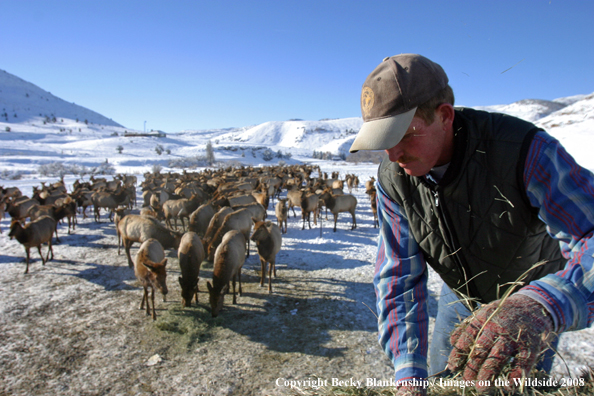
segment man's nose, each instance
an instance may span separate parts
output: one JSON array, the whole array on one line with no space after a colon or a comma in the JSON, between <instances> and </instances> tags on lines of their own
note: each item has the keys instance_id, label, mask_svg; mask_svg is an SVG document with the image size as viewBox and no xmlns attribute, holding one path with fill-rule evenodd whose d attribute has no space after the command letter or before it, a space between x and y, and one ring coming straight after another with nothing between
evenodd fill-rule
<instances>
[{"instance_id":1,"label":"man's nose","mask_svg":"<svg viewBox=\"0 0 594 396\"><path fill-rule=\"evenodd\" d=\"M403 152L399 145L397 145L387 150L385 150L388 155L390 161L393 162L397 162L398 159L402 156Z\"/></svg>"}]
</instances>

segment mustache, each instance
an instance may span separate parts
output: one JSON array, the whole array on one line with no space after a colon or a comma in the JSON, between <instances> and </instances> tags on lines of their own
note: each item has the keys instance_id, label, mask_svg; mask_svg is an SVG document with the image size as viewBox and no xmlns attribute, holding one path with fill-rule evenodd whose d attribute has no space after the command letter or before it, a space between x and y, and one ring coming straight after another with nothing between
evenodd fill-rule
<instances>
[{"instance_id":1,"label":"mustache","mask_svg":"<svg viewBox=\"0 0 594 396\"><path fill-rule=\"evenodd\" d=\"M398 164L402 163L406 164L407 163L412 162L418 158L414 157L400 156L396 161Z\"/></svg>"}]
</instances>

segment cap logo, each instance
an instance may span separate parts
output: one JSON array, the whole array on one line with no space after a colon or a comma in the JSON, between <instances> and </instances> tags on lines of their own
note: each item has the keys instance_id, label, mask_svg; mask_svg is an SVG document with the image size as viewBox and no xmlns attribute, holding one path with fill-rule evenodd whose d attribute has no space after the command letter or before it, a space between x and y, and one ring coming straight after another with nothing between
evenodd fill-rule
<instances>
[{"instance_id":1,"label":"cap logo","mask_svg":"<svg viewBox=\"0 0 594 396\"><path fill-rule=\"evenodd\" d=\"M364 115L368 117L374 104L374 93L372 89L368 87L364 87L362 91L361 102L361 107L364 114Z\"/></svg>"}]
</instances>

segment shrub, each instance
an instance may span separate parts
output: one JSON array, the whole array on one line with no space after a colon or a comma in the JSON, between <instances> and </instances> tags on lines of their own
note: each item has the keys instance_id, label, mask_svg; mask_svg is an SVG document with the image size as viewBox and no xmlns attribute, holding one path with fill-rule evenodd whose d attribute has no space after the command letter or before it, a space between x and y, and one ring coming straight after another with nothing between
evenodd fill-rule
<instances>
[{"instance_id":1,"label":"shrub","mask_svg":"<svg viewBox=\"0 0 594 396\"><path fill-rule=\"evenodd\" d=\"M123 146L119 145L116 148L116 152L117 150L120 155L124 149Z\"/></svg>"}]
</instances>

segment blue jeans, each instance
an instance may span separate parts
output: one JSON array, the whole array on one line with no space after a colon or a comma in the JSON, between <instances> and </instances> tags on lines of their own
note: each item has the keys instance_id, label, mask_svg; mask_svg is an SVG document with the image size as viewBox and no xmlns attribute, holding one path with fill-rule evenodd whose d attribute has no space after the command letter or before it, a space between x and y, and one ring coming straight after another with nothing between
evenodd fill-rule
<instances>
[{"instance_id":1,"label":"blue jeans","mask_svg":"<svg viewBox=\"0 0 594 396\"><path fill-rule=\"evenodd\" d=\"M458 297L445 283L442 287L440 297L438 303L438 310L429 351L429 375L433 375L440 373L438 376L446 376L450 374L449 371L441 372L445 369L449 355L452 349L450 342L450 336L456 325L470 315L470 312L462 302L460 302ZM551 343L552 349L548 349L544 354L544 358L539 361L536 368L550 374L555 354L553 350L557 348L559 338L555 337Z\"/></svg>"}]
</instances>

